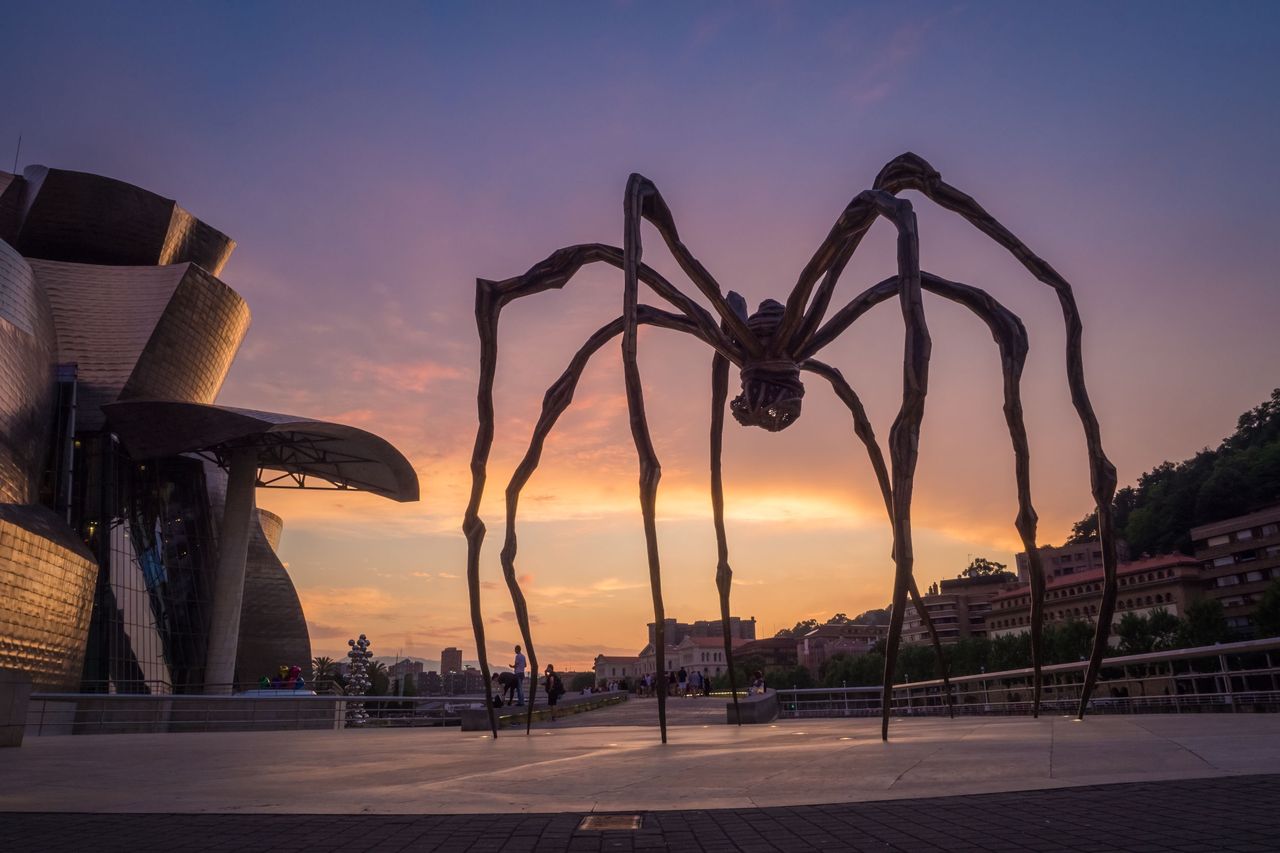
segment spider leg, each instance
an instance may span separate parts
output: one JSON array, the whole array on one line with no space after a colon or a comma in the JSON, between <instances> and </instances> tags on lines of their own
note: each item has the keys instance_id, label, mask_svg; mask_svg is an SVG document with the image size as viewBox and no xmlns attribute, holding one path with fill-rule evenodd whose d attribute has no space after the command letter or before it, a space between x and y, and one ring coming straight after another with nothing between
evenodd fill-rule
<instances>
[{"instance_id":1,"label":"spider leg","mask_svg":"<svg viewBox=\"0 0 1280 853\"><path fill-rule=\"evenodd\" d=\"M1030 478L1030 455L1020 395L1020 379L1029 347L1025 327L1019 318L986 292L974 287L921 272L922 288L963 305L985 322L998 345L1001 357L1005 416L1015 456L1015 471L1019 508L1015 524L1029 556L1031 583L1031 647L1033 667L1033 715L1038 716L1042 689L1044 577L1041 555L1036 543L1037 515L1032 504ZM835 338L871 307L898 293L898 279L891 277L866 290L838 312L813 338L803 351L810 354Z\"/></svg>"},{"instance_id":2,"label":"spider leg","mask_svg":"<svg viewBox=\"0 0 1280 853\"><path fill-rule=\"evenodd\" d=\"M1054 289L1059 299L1067 335L1066 362L1069 390L1085 434L1090 468L1091 490L1097 509L1099 534L1104 566L1104 581L1094 642L1078 707L1078 718L1083 719L1098 676L1114 613L1117 591L1115 528L1112 507L1117 481L1116 469L1103 450L1098 421L1090 401L1085 381L1082 351L1082 323L1071 286L1061 275L986 211L971 197L945 182L931 165L915 154L906 153L887 164L877 177L875 186L895 194L907 189L915 189L942 207L957 213L1009 251L1036 279Z\"/></svg>"},{"instance_id":3,"label":"spider leg","mask_svg":"<svg viewBox=\"0 0 1280 853\"><path fill-rule=\"evenodd\" d=\"M919 435L927 389L931 342L923 308L921 288L916 220L911 204L887 194L873 192L873 200L879 212L891 220L898 229L897 254L900 282L899 301L904 321L903 392L902 402L889 434L893 506L893 553L896 569L882 691L881 740L887 740L894 673L905 612L905 602L914 561L910 514L915 470L918 458Z\"/></svg>"},{"instance_id":4,"label":"spider leg","mask_svg":"<svg viewBox=\"0 0 1280 853\"><path fill-rule=\"evenodd\" d=\"M724 416L728 393L729 361L717 352L712 360L712 378L710 444L711 492L714 525L717 543L717 564L716 581L719 597L726 663L734 708L734 717L741 727L742 722L739 710L732 647L730 621L730 594L732 579L732 571L728 561L727 535L725 530L722 467L721 463L723 442Z\"/></svg>"},{"instance_id":5,"label":"spider leg","mask_svg":"<svg viewBox=\"0 0 1280 853\"><path fill-rule=\"evenodd\" d=\"M802 369L815 373L827 379L839 399L847 405L854 422L855 433L864 444L881 492L889 518L892 524L893 510L892 488L888 471L881 449L875 437L873 428L860 399L838 369L810 358L801 364ZM916 610L927 630L936 653L950 716L954 719L954 697L949 680L949 667L935 625L922 600L913 574L909 582L909 595Z\"/></svg>"},{"instance_id":6,"label":"spider leg","mask_svg":"<svg viewBox=\"0 0 1280 853\"><path fill-rule=\"evenodd\" d=\"M725 327L746 352L755 356L763 355L763 348L748 327L744 318L734 311L727 302L718 282L692 254L680 239L673 217L668 206L654 183L640 174L631 174L628 184L628 199L634 194L640 199L639 207L632 211L628 203L628 213L634 213L637 251L639 250L639 220L643 218L651 223L657 230L680 267L704 296L710 300Z\"/></svg>"},{"instance_id":7,"label":"spider leg","mask_svg":"<svg viewBox=\"0 0 1280 853\"><path fill-rule=\"evenodd\" d=\"M637 357L638 318L638 273L642 250L640 227L645 214L661 219L663 213L669 220L669 213L653 185L641 176L633 174L628 181L624 197L624 282L622 359L631 430L639 462L639 490L655 619L654 643L656 668L660 677L665 677L665 614L661 588L660 562L656 526L656 499L661 470L648 427ZM657 694L661 742L667 743L666 710L666 684ZM725 313L732 314L725 303Z\"/></svg>"},{"instance_id":8,"label":"spider leg","mask_svg":"<svg viewBox=\"0 0 1280 853\"><path fill-rule=\"evenodd\" d=\"M623 318L619 317L595 332L572 358L566 369L545 394L541 412L524 456L512 475L505 492L506 508L505 538L501 554L501 563L525 646L528 651L531 672L537 673L537 658L531 632L526 601L518 580L515 563L518 547L516 530L519 499L523 489L537 469L546 441L560 417L571 403L579 380L589 361L607 342L623 331ZM697 335L699 327L688 319L641 304L637 308L637 321L642 324L649 324ZM530 733L537 678L532 681L526 721L526 733Z\"/></svg>"},{"instance_id":9,"label":"spider leg","mask_svg":"<svg viewBox=\"0 0 1280 853\"><path fill-rule=\"evenodd\" d=\"M463 524L467 545L467 581L472 625L477 647L477 655L484 681L491 733L498 737L480 600L479 560L486 529L478 513L487 477L487 463L494 435L493 387L497 361L498 327L501 310L513 300L547 290L563 288L578 270L588 263L603 262L623 267L622 252L616 248L599 244L584 244L558 250L523 275L501 281L477 280L475 313L481 348L480 371L477 395L478 424L471 462L472 486ZM642 281L663 298L682 310L716 349L737 358L737 347L720 330L708 313L649 267L636 263L632 278Z\"/></svg>"}]
</instances>

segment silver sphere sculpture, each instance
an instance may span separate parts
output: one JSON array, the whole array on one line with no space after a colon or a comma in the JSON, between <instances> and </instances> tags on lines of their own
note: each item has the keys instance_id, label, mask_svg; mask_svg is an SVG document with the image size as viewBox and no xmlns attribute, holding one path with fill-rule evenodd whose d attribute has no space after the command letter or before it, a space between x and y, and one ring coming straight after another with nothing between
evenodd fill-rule
<instances>
[{"instance_id":1,"label":"silver sphere sculpture","mask_svg":"<svg viewBox=\"0 0 1280 853\"><path fill-rule=\"evenodd\" d=\"M348 694L358 696L367 696L371 687L371 681L367 670L372 654L369 650L370 643L365 634L361 634L358 640L349 640L349 671L347 685ZM352 727L363 727L369 718L363 701L354 701L347 704L347 726Z\"/></svg>"}]
</instances>

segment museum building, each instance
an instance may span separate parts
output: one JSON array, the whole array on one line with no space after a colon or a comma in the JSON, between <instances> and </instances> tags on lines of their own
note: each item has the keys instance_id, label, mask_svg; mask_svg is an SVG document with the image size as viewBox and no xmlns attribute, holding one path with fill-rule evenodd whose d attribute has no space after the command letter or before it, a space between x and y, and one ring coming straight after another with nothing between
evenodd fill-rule
<instances>
[{"instance_id":1,"label":"museum building","mask_svg":"<svg viewBox=\"0 0 1280 853\"><path fill-rule=\"evenodd\" d=\"M19 175L0 172L0 668L26 672L37 690L136 693L227 692L289 663L309 669L310 642L300 600L276 552L283 521L255 505L258 487L367 490L399 502L418 500L418 477L409 462L383 438L353 427L291 415L223 407L215 401L251 320L247 303L219 277L236 243L172 201L120 180L34 165Z\"/></svg>"}]
</instances>

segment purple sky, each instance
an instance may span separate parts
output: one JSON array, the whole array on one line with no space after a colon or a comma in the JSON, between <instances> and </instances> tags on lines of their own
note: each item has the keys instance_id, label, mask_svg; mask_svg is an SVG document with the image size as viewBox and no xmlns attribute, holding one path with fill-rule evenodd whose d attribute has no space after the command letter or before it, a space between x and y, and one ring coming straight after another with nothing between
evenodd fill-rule
<instances>
[{"instance_id":1,"label":"purple sky","mask_svg":"<svg viewBox=\"0 0 1280 853\"><path fill-rule=\"evenodd\" d=\"M317 654L336 653L363 630L379 651L435 656L444 644L474 650L465 614L461 520L474 422L476 339L471 312L475 277L514 276L562 244L621 241L621 193L632 170L652 177L669 201L686 242L722 283L756 301L785 294L843 206L894 154L913 149L981 202L1073 282L1085 319L1086 367L1108 450L1125 484L1164 459L1179 459L1231 432L1235 417L1280 385L1280 294L1273 271L1280 268L1279 6L1269 3L1078 3L1028 11L1026 3L724 4L381 4L376 13L348 4L17 4L5 6L0 151L6 169L21 132L21 161L107 174L170 196L240 242L223 278L250 301L254 322L220 401L344 420L383 434L411 456L423 476L424 502L407 508L372 499L262 491L259 502L286 517L283 551L308 612ZM736 606L769 633L802 618L883 605L889 594L888 534L868 467L852 443L847 416L812 382L802 421L779 436L728 427L726 469ZM598 651L636 651L649 609L631 446L616 350L609 346L591 369L523 504L522 561L545 659L582 665ZM917 492L918 575L922 584L958 573L972 554L1012 561L1013 479L994 348L983 327L951 306L929 301L935 352ZM1063 381L1061 321L1054 296L972 229L917 198L924 268L989 289L1025 319L1033 341L1025 388L1042 541L1058 543L1089 506L1083 446ZM705 454L708 352L658 332L641 335L641 360L664 477L659 503L669 615L708 619L715 609ZM505 318L491 495L498 497L527 439L542 393L586 335L620 311L620 277L594 271L568 290L513 307ZM827 352L864 396L883 437L895 412L900 388L901 318L885 305ZM893 270L892 232L879 224L845 275L837 299L846 299ZM516 639L503 590L485 590L495 654ZM685 284L652 232L645 260ZM493 535L485 583L499 581ZM500 529L500 505L487 503L489 530Z\"/></svg>"}]
</instances>

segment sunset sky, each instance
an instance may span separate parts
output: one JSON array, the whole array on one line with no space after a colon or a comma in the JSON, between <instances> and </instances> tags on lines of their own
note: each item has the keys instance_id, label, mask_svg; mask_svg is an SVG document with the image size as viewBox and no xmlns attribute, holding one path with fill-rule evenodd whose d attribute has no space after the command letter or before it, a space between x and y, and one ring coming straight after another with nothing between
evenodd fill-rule
<instances>
[{"instance_id":1,"label":"sunset sky","mask_svg":"<svg viewBox=\"0 0 1280 853\"><path fill-rule=\"evenodd\" d=\"M1124 485L1163 459L1180 459L1232 432L1237 415L1280 386L1280 158L1280 4L1268 3L991 3L251 3L183 4L14 2L5 4L0 70L0 168L36 163L109 175L171 197L240 244L222 277L249 301L254 321L218 402L337 420L374 431L398 445L420 471L423 501L405 506L363 495L260 490L259 504L285 517L282 553L305 605L315 654L341 655L352 635L368 633L376 653L436 657L449 644L476 655L466 609L462 523L476 423L477 338L472 313L475 277L512 277L564 244L622 241L622 195L629 172L643 172L663 191L687 244L723 285L757 302L785 295L845 204L897 153L914 150L979 201L1073 282L1084 317L1086 372L1108 452ZM735 614L756 617L763 636L802 619L883 606L891 594L890 536L874 480L843 409L819 380L809 380L803 418L783 434L727 426L725 470ZM519 570L534 613L539 658L566 669L641 648L652 612L618 348L608 345L592 364L525 494ZM1013 563L1016 503L996 350L984 326L948 302L926 299L934 353L914 508L920 585L957 574L973 555ZM1062 320L1055 296L970 226L915 195L924 269L990 290L1025 320L1032 342L1024 389L1042 542L1059 544L1090 506L1083 440L1064 382ZM688 621L717 615L707 465L710 352L670 332L642 331L639 352L654 439L664 468L658 507L667 614ZM504 486L526 445L543 393L591 331L621 313L621 274L609 269L586 272L568 288L523 301L504 312L497 391L498 425L488 488L484 603L491 654L504 664L518 635L498 565ZM872 311L823 356L846 372L885 438L901 397L902 317L891 303ZM892 228L874 227L838 288L837 303L895 271ZM644 260L696 294L649 229Z\"/></svg>"}]
</instances>

